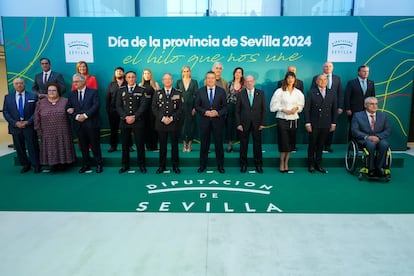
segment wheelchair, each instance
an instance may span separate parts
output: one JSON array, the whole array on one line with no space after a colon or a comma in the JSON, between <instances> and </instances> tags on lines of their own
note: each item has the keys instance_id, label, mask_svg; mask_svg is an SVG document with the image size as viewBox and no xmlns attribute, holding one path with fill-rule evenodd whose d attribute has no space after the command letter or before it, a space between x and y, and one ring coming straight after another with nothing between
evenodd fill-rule
<instances>
[{"instance_id":1,"label":"wheelchair","mask_svg":"<svg viewBox=\"0 0 414 276\"><path fill-rule=\"evenodd\" d=\"M369 153L366 148L363 147L356 142L353 138L349 143L348 141L347 149L345 157L345 168L349 173L354 174L359 167L358 174L358 179L361 180L365 178L372 180L384 180L387 182L389 182L391 178L391 174L390 169L392 161L392 155L389 147L386 154L385 166L384 171L384 176L377 176L373 177L368 175L368 161Z\"/></svg>"}]
</instances>

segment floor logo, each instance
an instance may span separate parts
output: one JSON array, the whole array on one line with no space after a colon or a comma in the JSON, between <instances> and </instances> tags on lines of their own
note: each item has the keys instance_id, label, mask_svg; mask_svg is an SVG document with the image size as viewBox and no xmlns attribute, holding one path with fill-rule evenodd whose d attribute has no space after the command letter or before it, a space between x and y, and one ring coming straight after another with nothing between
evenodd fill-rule
<instances>
[{"instance_id":1,"label":"floor logo","mask_svg":"<svg viewBox=\"0 0 414 276\"><path fill-rule=\"evenodd\" d=\"M93 44L92 34L82 33L81 34L77 33L65 33L64 36L65 50L65 54L66 62L75 62L82 61L89 62L94 63Z\"/></svg>"},{"instance_id":2,"label":"floor logo","mask_svg":"<svg viewBox=\"0 0 414 276\"><path fill-rule=\"evenodd\" d=\"M142 212L192 212L235 213L279 213L284 212L274 202L270 202L269 198L274 187L266 184L259 184L253 181L237 180L223 179L225 180L207 179L185 179L181 180L170 180L158 183L151 183L146 185L147 195L148 200L139 202L135 211Z\"/></svg>"},{"instance_id":3,"label":"floor logo","mask_svg":"<svg viewBox=\"0 0 414 276\"><path fill-rule=\"evenodd\" d=\"M328 52L328 56L327 60L333 62L356 62L357 43L358 33L329 33Z\"/></svg>"}]
</instances>

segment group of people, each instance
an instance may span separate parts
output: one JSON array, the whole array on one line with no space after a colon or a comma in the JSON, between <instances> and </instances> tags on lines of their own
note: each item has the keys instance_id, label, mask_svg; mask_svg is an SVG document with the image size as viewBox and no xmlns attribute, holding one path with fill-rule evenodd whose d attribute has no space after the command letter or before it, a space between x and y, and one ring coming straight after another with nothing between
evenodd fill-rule
<instances>
[{"instance_id":1,"label":"group of people","mask_svg":"<svg viewBox=\"0 0 414 276\"><path fill-rule=\"evenodd\" d=\"M244 76L244 68L236 67L233 71L233 78L229 83L222 78L223 65L217 61L205 76L204 84L200 89L197 81L192 79L190 66L181 67L181 78L175 84L170 73L162 75L162 87L154 80L151 70L144 69L139 83L135 71L125 72L122 67L115 67L113 78L107 88L105 100L110 129L109 152L116 152L121 131L122 157L120 173L131 171L130 153L135 143L139 168L142 173L147 173L145 150L159 151L159 166L155 173L164 173L167 169L167 147L169 140L171 145L171 163L173 172L179 174L179 139L183 144L183 152L191 152L195 131L197 113L199 120L200 142L200 163L197 171L201 173L206 171L211 142L213 138L218 173L224 173L224 138L227 142L227 152L231 152L235 141L240 141L240 172L246 173L248 165L248 152L249 136L253 141L253 159L256 172L263 173L262 147L262 131L266 125L266 94L255 86L255 77L251 75ZM31 93L26 91L24 80L18 77L13 80L15 92L5 96L3 115L9 123L9 132L13 137L13 142L24 174L33 166L35 174L41 171L41 166L48 165L52 171L64 169L75 161L75 150L71 131L75 131L82 157L82 165L78 173L91 172L92 163L96 164L96 172L101 173L103 169L100 135L101 121L99 112L100 104L97 79L89 73L87 62L81 61L76 64L76 72L72 78L72 89L67 98L61 97L65 92L65 84L61 74L51 70L50 59L43 58L39 61L43 71L35 76ZM390 134L390 127L385 115L377 109L374 81L368 80L369 67L365 65L358 67L358 77L348 83L344 94L342 90L340 77L333 74L333 63L326 62L321 73L313 78L311 87L305 97L303 82L296 77L296 66L288 66L284 79L280 81L270 101L270 111L276 113L280 173L294 173L289 168L289 160L292 151L296 150L296 133L299 126L299 113L304 112L305 128L309 134L308 155L308 171L328 173L322 166L322 150L331 151L332 136L336 128L337 117L345 111L350 121L349 138L354 137L371 151L379 151L377 163L370 164L370 174L381 174L383 149L389 147L386 139ZM94 162L90 159L90 150L93 154Z\"/></svg>"}]
</instances>

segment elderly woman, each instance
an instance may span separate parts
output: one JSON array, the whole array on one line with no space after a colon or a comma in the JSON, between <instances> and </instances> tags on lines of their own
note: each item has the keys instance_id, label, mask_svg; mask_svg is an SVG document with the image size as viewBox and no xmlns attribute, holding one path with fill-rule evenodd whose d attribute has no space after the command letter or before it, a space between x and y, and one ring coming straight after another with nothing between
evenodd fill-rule
<instances>
[{"instance_id":1,"label":"elderly woman","mask_svg":"<svg viewBox=\"0 0 414 276\"><path fill-rule=\"evenodd\" d=\"M75 161L75 153L69 120L66 110L67 99L60 97L61 93L60 86L54 83L49 83L47 86L47 96L38 102L35 111L34 127L40 138L40 163L43 165L49 165L51 172L64 169Z\"/></svg>"}]
</instances>

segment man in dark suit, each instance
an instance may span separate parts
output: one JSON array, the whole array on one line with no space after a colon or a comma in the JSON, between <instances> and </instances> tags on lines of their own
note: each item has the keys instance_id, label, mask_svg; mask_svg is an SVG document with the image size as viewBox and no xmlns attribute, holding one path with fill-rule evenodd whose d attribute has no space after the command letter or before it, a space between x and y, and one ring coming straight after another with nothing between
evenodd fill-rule
<instances>
[{"instance_id":1,"label":"man in dark suit","mask_svg":"<svg viewBox=\"0 0 414 276\"><path fill-rule=\"evenodd\" d=\"M345 109L348 117L349 127L349 132L348 138L351 139L352 135L351 126L353 114L364 110L364 102L365 98L370 97L376 97L375 89L375 85L372 80L368 80L369 72L369 68L366 64L358 67L358 77L352 80L348 81L345 94Z\"/></svg>"},{"instance_id":2,"label":"man in dark suit","mask_svg":"<svg viewBox=\"0 0 414 276\"><path fill-rule=\"evenodd\" d=\"M301 91L303 94L304 90L304 85L302 80L296 79L296 82L295 87ZM293 72L296 76L296 66L291 65L287 67L286 73L291 72ZM278 81L277 88L281 88L283 83L283 81L284 79Z\"/></svg>"},{"instance_id":3,"label":"man in dark suit","mask_svg":"<svg viewBox=\"0 0 414 276\"><path fill-rule=\"evenodd\" d=\"M205 171L207 164L211 133L212 133L215 145L215 152L218 170L221 174L225 172L224 167L223 133L223 131L225 124L225 116L227 113L226 93L224 89L216 85L216 78L214 72L210 71L206 75L206 85L198 90L195 101L195 109L200 115L200 136L201 140L200 157L200 165L198 172L200 173Z\"/></svg>"},{"instance_id":4,"label":"man in dark suit","mask_svg":"<svg viewBox=\"0 0 414 276\"><path fill-rule=\"evenodd\" d=\"M326 74L321 74L316 78L317 87L310 90L306 97L304 110L306 131L307 130L309 134L308 157L308 170L312 173L316 170L322 173L328 173L321 165L323 146L325 143L326 138L329 133L335 131L336 127L337 113L337 95L331 90L327 88L328 80Z\"/></svg>"},{"instance_id":5,"label":"man in dark suit","mask_svg":"<svg viewBox=\"0 0 414 276\"><path fill-rule=\"evenodd\" d=\"M12 135L14 146L19 161L22 166L21 173L25 173L29 171L32 165L34 168L34 173L40 173L39 148L36 132L34 130L34 113L37 100L37 96L29 92L25 91L25 84L24 80L20 78L13 79L14 92L5 96L3 110L4 117L8 123L8 132ZM27 156L26 149L29 151L29 157Z\"/></svg>"},{"instance_id":6,"label":"man in dark suit","mask_svg":"<svg viewBox=\"0 0 414 276\"><path fill-rule=\"evenodd\" d=\"M101 173L103 170L102 158L100 140L100 130L101 122L99 110L100 106L98 91L94 89L86 87L86 80L84 76L78 73L73 75L73 86L76 88L70 94L68 98L67 109L67 113L70 114L73 121L73 126L77 134L79 141L80 149L82 153L82 166L78 173L91 172L90 163L89 146L91 145L96 164L96 173Z\"/></svg>"},{"instance_id":7,"label":"man in dark suit","mask_svg":"<svg viewBox=\"0 0 414 276\"><path fill-rule=\"evenodd\" d=\"M32 88L32 92L36 94L41 98L45 97L47 94L46 87L47 83L56 83L60 86L61 92L61 94L65 93L66 89L64 81L62 74L59 73L51 70L51 63L49 59L47 58L42 58L41 57L40 62L42 68L42 72L36 75L34 79L34 83Z\"/></svg>"},{"instance_id":8,"label":"man in dark suit","mask_svg":"<svg viewBox=\"0 0 414 276\"><path fill-rule=\"evenodd\" d=\"M160 145L159 158L159 167L156 172L158 174L163 173L166 169L166 161L168 137L169 135L171 142L171 159L174 173L178 174L182 171L179 168L178 138L179 136L180 124L179 124L183 108L183 99L181 91L172 88L173 81L171 73L167 73L162 76L163 89L156 92L152 101L152 108L155 118L155 128L158 132Z\"/></svg>"},{"instance_id":9,"label":"man in dark suit","mask_svg":"<svg viewBox=\"0 0 414 276\"><path fill-rule=\"evenodd\" d=\"M262 130L265 126L266 112L266 102L264 92L254 87L255 83L255 78L251 75L245 76L245 82L246 88L242 89L237 95L237 98L235 112L236 125L239 132L240 144L240 158L241 172L245 173L247 169L247 157L249 138L250 133L252 133L253 143L253 151L255 167L258 173L263 173L262 146L261 136Z\"/></svg>"},{"instance_id":10,"label":"man in dark suit","mask_svg":"<svg viewBox=\"0 0 414 276\"><path fill-rule=\"evenodd\" d=\"M352 121L352 134L359 144L366 148L369 152L368 157L368 176L384 176L385 163L386 159L386 154L389 147L389 143L386 139L390 136L391 130L387 117L384 112L378 111L378 100L374 97L368 97L364 99L365 111L355 112Z\"/></svg>"},{"instance_id":11,"label":"man in dark suit","mask_svg":"<svg viewBox=\"0 0 414 276\"><path fill-rule=\"evenodd\" d=\"M130 169L130 157L131 135L132 133L133 135L137 149L137 155L138 163L141 173L147 173L145 155L145 120L144 122L145 114L150 107L151 101L150 103L151 96L145 94L145 88L137 85L136 80L137 80L135 71L130 71L125 74L127 85L120 88L117 94L116 107L121 120L120 123L122 147L122 166L118 173L124 173Z\"/></svg>"},{"instance_id":12,"label":"man in dark suit","mask_svg":"<svg viewBox=\"0 0 414 276\"><path fill-rule=\"evenodd\" d=\"M331 90L336 96L337 100L337 111L338 115L342 115L344 108L344 95L342 89L341 78L337 75L333 74L334 66L332 62L325 62L322 69L324 74L327 76L328 81L327 88ZM329 152L333 152L332 146L333 136L334 132L330 132L327 137L324 146L324 151ZM316 78L317 80L318 75L313 77L311 89L317 88Z\"/></svg>"}]
</instances>

